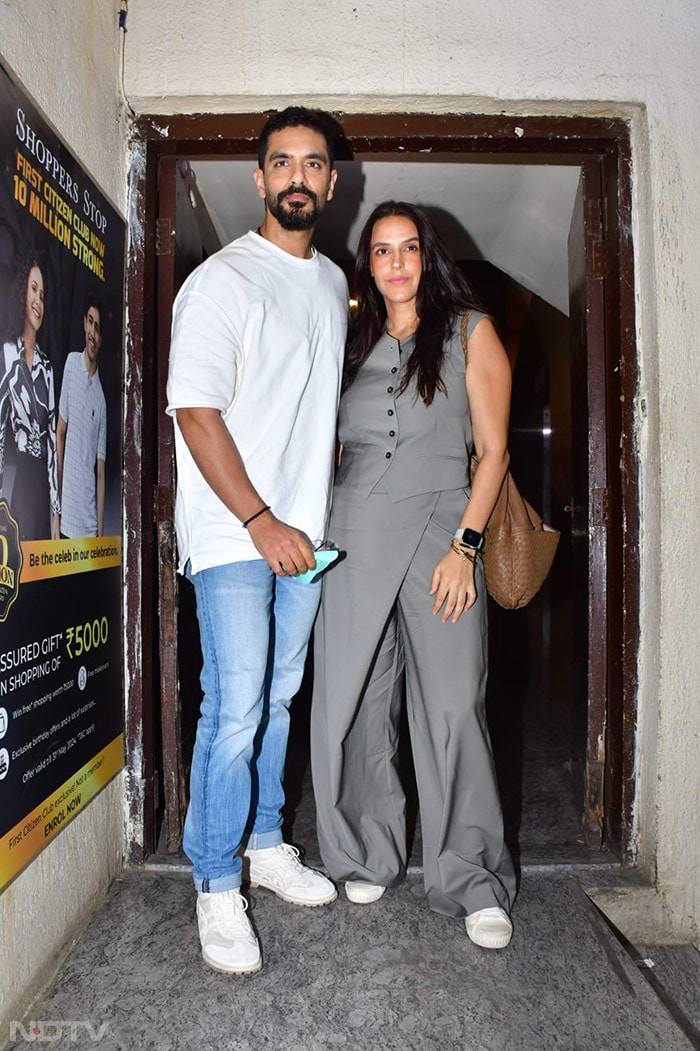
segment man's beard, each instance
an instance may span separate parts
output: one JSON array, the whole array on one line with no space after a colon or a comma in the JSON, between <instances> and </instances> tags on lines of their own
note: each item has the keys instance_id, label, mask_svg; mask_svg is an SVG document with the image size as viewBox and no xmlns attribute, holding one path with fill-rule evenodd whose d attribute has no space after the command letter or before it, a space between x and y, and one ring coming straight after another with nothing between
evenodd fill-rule
<instances>
[{"instance_id":1,"label":"man's beard","mask_svg":"<svg viewBox=\"0 0 700 1051\"><path fill-rule=\"evenodd\" d=\"M291 187L280 192L275 199L267 194L266 201L268 210L285 230L294 231L300 231L309 229L315 225L323 209L319 205L317 195L312 191L303 187ZM293 202L286 208L282 207L284 199L293 194L305 194L312 203L311 209L307 209L304 205Z\"/></svg>"}]
</instances>

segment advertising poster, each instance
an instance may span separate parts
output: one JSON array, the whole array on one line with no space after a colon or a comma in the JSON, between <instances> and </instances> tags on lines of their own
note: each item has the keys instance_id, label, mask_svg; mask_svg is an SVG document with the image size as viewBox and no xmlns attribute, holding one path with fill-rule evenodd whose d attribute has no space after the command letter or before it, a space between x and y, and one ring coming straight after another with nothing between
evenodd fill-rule
<instances>
[{"instance_id":1,"label":"advertising poster","mask_svg":"<svg viewBox=\"0 0 700 1051\"><path fill-rule=\"evenodd\" d=\"M0 891L122 768L124 754L121 651L121 393L125 222L31 103L0 66Z\"/></svg>"}]
</instances>

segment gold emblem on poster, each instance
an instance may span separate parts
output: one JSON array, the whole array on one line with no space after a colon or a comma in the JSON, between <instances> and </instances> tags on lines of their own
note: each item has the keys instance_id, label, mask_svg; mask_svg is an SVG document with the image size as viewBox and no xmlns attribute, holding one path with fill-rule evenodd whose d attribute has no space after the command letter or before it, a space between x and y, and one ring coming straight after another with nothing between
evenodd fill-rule
<instances>
[{"instance_id":1,"label":"gold emblem on poster","mask_svg":"<svg viewBox=\"0 0 700 1051\"><path fill-rule=\"evenodd\" d=\"M6 620L11 607L19 593L19 583L23 560L18 524L11 514L6 500L2 499L0 503L0 624Z\"/></svg>"}]
</instances>

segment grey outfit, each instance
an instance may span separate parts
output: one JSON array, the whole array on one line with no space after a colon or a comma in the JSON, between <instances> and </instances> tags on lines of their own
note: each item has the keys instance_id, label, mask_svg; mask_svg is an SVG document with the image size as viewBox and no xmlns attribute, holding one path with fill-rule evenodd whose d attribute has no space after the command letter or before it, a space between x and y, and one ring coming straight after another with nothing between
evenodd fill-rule
<instances>
[{"instance_id":1,"label":"grey outfit","mask_svg":"<svg viewBox=\"0 0 700 1051\"><path fill-rule=\"evenodd\" d=\"M456 918L497 904L509 912L515 896L515 875L503 837L503 824L485 715L487 660L486 591L480 559L476 567L477 602L454 625L432 614L433 598L428 594L434 568L447 551L469 497L468 464L473 440L465 384L465 365L457 318L446 346L441 376L447 393L437 392L429 408L410 388L397 397L396 390L413 343L383 334L341 402L338 433L344 449L335 484L329 535L348 555L324 577L321 610L316 624L311 749L319 841L323 860L332 878L393 886L404 878L406 867L405 799L397 771L398 723L405 678L407 713L419 794L425 887L431 909ZM468 325L470 334L483 315L473 311Z\"/></svg>"}]
</instances>

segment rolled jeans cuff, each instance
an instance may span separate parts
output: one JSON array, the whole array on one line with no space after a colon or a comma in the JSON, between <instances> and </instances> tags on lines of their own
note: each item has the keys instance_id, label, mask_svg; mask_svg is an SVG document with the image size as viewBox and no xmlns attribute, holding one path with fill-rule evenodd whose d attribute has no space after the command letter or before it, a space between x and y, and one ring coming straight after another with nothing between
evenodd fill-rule
<instances>
[{"instance_id":1,"label":"rolled jeans cuff","mask_svg":"<svg viewBox=\"0 0 700 1051\"><path fill-rule=\"evenodd\" d=\"M206 893L218 893L240 888L241 884L241 870L236 873L211 879L200 879L194 878L195 889L199 892Z\"/></svg>"},{"instance_id":2,"label":"rolled jeans cuff","mask_svg":"<svg viewBox=\"0 0 700 1051\"><path fill-rule=\"evenodd\" d=\"M282 844L283 840L281 829L276 829L272 831L261 833L252 832L248 839L246 849L254 850L270 848Z\"/></svg>"}]
</instances>

